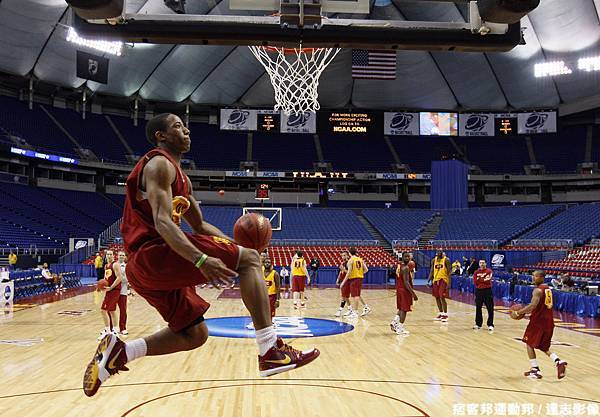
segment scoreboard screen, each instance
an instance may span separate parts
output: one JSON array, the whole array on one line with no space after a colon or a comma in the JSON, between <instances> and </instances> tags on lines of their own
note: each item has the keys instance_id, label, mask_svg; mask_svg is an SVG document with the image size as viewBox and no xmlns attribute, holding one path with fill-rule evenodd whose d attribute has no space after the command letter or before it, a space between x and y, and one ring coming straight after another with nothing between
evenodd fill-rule
<instances>
[{"instance_id":1,"label":"scoreboard screen","mask_svg":"<svg viewBox=\"0 0 600 417\"><path fill-rule=\"evenodd\" d=\"M381 114L374 112L361 112L325 111L318 113L318 131L323 133L340 134L368 134L381 133L383 128L381 118Z\"/></svg>"},{"instance_id":2,"label":"scoreboard screen","mask_svg":"<svg viewBox=\"0 0 600 417\"><path fill-rule=\"evenodd\" d=\"M265 184L264 183L257 185L255 192L255 199L258 200L269 200L270 198L270 189L269 184Z\"/></svg>"},{"instance_id":3,"label":"scoreboard screen","mask_svg":"<svg viewBox=\"0 0 600 417\"><path fill-rule=\"evenodd\" d=\"M495 117L495 129L496 135L501 136L516 136L518 132L518 121L517 117L510 117Z\"/></svg>"},{"instance_id":4,"label":"scoreboard screen","mask_svg":"<svg viewBox=\"0 0 600 417\"><path fill-rule=\"evenodd\" d=\"M265 132L280 133L280 113L257 113L257 131L261 132Z\"/></svg>"}]
</instances>

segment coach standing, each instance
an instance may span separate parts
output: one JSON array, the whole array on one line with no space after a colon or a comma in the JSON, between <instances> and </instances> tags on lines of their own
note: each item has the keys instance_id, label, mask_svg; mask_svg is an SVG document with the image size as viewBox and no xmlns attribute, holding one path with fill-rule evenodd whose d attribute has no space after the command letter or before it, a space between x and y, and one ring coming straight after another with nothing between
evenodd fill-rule
<instances>
[{"instance_id":1,"label":"coach standing","mask_svg":"<svg viewBox=\"0 0 600 417\"><path fill-rule=\"evenodd\" d=\"M473 277L474 283L476 288L475 292L476 314L474 330L480 330L483 322L482 309L483 304L485 304L488 312L487 326L490 333L494 331L493 319L494 317L494 303L492 291L492 278L493 274L492 270L488 268L485 260L479 260L479 268L474 272Z\"/></svg>"}]
</instances>

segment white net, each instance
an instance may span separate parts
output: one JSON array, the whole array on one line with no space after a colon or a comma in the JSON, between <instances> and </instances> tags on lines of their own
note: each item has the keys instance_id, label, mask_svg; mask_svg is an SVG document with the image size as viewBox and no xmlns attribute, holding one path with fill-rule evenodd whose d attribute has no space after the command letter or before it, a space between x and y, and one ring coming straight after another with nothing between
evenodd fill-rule
<instances>
[{"instance_id":1,"label":"white net","mask_svg":"<svg viewBox=\"0 0 600 417\"><path fill-rule=\"evenodd\" d=\"M277 47L249 46L250 50L263 66L269 75L274 89L276 105L274 109L283 111L287 114L297 114L305 112L313 112L319 110L318 93L319 78L324 70L333 60L340 50L339 48L299 48L295 49Z\"/></svg>"}]
</instances>

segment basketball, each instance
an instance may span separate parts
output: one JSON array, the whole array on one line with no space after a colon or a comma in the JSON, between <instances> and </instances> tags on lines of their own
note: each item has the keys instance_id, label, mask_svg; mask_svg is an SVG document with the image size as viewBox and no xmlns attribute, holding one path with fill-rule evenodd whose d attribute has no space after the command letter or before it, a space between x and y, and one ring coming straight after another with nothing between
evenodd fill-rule
<instances>
[{"instance_id":1,"label":"basketball","mask_svg":"<svg viewBox=\"0 0 600 417\"><path fill-rule=\"evenodd\" d=\"M97 290L104 290L107 286L108 288L108 282L106 279L102 279L98 281L97 282L96 284Z\"/></svg>"},{"instance_id":2,"label":"basketball","mask_svg":"<svg viewBox=\"0 0 600 417\"><path fill-rule=\"evenodd\" d=\"M249 213L240 217L236 222L234 226L234 238L237 243L245 247L255 249L260 252L267 248L272 236L272 228L270 223L264 216L254 213Z\"/></svg>"},{"instance_id":3,"label":"basketball","mask_svg":"<svg viewBox=\"0 0 600 417\"><path fill-rule=\"evenodd\" d=\"M524 318L524 315L520 316L517 316L515 312L523 308L523 305L519 304L513 304L509 309L511 318L515 319L516 320L520 320Z\"/></svg>"},{"instance_id":4,"label":"basketball","mask_svg":"<svg viewBox=\"0 0 600 417\"><path fill-rule=\"evenodd\" d=\"M219 196L223 197L225 195L225 191L223 190L219 190L219 193L218 191Z\"/></svg>"}]
</instances>

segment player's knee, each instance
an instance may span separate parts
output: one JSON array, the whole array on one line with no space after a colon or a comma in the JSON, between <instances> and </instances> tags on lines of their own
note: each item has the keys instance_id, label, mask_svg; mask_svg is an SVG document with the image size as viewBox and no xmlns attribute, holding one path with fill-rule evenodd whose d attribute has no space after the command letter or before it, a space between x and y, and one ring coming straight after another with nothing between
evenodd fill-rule
<instances>
[{"instance_id":1,"label":"player's knee","mask_svg":"<svg viewBox=\"0 0 600 417\"><path fill-rule=\"evenodd\" d=\"M208 338L208 332L205 326L200 325L192 327L186 330L188 342L188 350L192 350L197 348L205 344Z\"/></svg>"}]
</instances>

